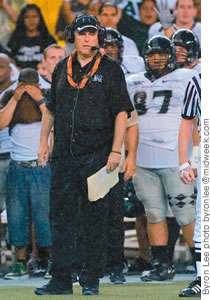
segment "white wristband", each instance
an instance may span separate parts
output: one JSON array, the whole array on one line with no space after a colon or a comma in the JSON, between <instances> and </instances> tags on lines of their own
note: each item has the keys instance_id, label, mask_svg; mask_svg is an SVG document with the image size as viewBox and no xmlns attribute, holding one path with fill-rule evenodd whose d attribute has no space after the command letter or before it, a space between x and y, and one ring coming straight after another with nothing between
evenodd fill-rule
<instances>
[{"instance_id":1,"label":"white wristband","mask_svg":"<svg viewBox=\"0 0 210 300\"><path fill-rule=\"evenodd\" d=\"M194 146L192 152L192 154L189 160L190 160L190 162L191 168L195 168L194 169L198 168L198 158L199 146Z\"/></svg>"},{"instance_id":2,"label":"white wristband","mask_svg":"<svg viewBox=\"0 0 210 300\"><path fill-rule=\"evenodd\" d=\"M180 166L179 167L179 171L181 171L190 166L188 162L185 163Z\"/></svg>"}]
</instances>

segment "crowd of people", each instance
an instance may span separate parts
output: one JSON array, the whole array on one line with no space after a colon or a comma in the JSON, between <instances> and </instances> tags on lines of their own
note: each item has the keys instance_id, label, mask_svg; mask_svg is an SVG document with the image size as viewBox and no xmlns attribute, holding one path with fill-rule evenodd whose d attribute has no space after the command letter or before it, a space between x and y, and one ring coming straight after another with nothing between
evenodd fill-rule
<instances>
[{"instance_id":1,"label":"crowd of people","mask_svg":"<svg viewBox=\"0 0 210 300\"><path fill-rule=\"evenodd\" d=\"M201 292L200 253L200 193L196 186L196 177L199 184L200 102L201 44L200 1L194 0L108 0L62 0L58 1L20 0L0 0L0 206L0 213L6 208L8 224L7 244L15 247L16 261L5 275L4 279L13 279L26 276L43 276L50 279L49 283L35 290L36 295L73 294L72 284L79 280L83 295L99 295L99 280L108 272L111 283L122 284L126 281L123 274L124 262L124 246L125 187L131 186L138 202L131 215L136 217L136 227L142 271L149 271L140 277L142 281L161 281L173 279L176 271L173 262L174 247L181 228L185 240L196 263L197 278L179 293L180 297L199 296ZM90 202L88 179L94 174L102 181L102 175L96 175L104 167L108 176L117 172L119 181L102 197Z\"/></svg>"}]
</instances>

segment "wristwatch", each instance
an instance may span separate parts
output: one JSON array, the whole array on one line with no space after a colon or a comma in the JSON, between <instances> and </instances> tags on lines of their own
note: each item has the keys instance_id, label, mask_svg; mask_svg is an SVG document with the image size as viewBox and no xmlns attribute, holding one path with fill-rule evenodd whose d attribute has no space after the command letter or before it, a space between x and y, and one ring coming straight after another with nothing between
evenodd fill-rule
<instances>
[{"instance_id":1,"label":"wristwatch","mask_svg":"<svg viewBox=\"0 0 210 300\"><path fill-rule=\"evenodd\" d=\"M46 98L44 97L38 101L36 101L36 104L39 106L44 103L46 102Z\"/></svg>"}]
</instances>

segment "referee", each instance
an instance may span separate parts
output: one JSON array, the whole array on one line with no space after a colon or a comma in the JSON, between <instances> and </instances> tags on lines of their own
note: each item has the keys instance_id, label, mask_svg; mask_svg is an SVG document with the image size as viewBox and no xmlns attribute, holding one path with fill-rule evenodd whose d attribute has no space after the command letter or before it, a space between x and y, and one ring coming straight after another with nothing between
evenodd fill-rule
<instances>
[{"instance_id":1,"label":"referee","mask_svg":"<svg viewBox=\"0 0 210 300\"><path fill-rule=\"evenodd\" d=\"M179 132L179 162L181 174L180 176L184 183L189 184L195 180L194 173L191 167L188 162L187 156L188 148L191 139L192 133L193 121L197 116L197 120L199 135L200 137L201 123L201 74L198 74L191 79L187 86L184 101L184 105L182 111L182 119ZM196 262L197 276L194 281L189 284L188 288L182 289L179 294L180 297L201 297L201 188L200 184L201 162L200 146L199 148L198 161L198 167L197 190L198 190L196 204L196 220L194 233L195 251L195 258Z\"/></svg>"},{"instance_id":2,"label":"referee","mask_svg":"<svg viewBox=\"0 0 210 300\"><path fill-rule=\"evenodd\" d=\"M79 283L83 287L82 291L83 295L97 295L99 291L99 278L103 277L106 264L109 199L108 195L94 203L88 200L87 178L105 166L108 172L115 170L119 164L121 157L121 150L127 123L127 118L133 109L127 90L123 72L117 62L106 55L100 47L103 43L105 33L105 29L101 27L94 16L81 15L76 17L72 24L67 27L67 35L69 42L74 43L76 48L71 55L65 58L58 63L53 74L50 99L48 99L43 117L39 154L39 159L44 167L49 156L48 138L53 122L55 138L52 156L52 171L50 203L50 216L52 235L52 265L51 272L52 278L48 284L34 291L37 295L73 294L71 276L74 233L76 229L77 212L80 208L83 217L82 221L84 228L85 263L81 272Z\"/></svg>"}]
</instances>

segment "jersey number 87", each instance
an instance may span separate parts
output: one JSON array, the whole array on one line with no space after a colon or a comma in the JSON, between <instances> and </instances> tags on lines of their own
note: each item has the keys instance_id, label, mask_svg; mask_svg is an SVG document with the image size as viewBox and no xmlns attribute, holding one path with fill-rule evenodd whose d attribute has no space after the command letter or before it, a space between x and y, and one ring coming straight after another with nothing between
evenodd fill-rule
<instances>
[{"instance_id":1,"label":"jersey number 87","mask_svg":"<svg viewBox=\"0 0 210 300\"><path fill-rule=\"evenodd\" d=\"M134 96L134 104L138 115L145 115L148 109L146 107L147 96L146 92L142 91L137 93ZM162 90L158 91L154 91L152 100L156 99L155 98L163 96L163 102L158 113L162 114L167 113L169 105L172 95L172 91L170 90Z\"/></svg>"}]
</instances>

